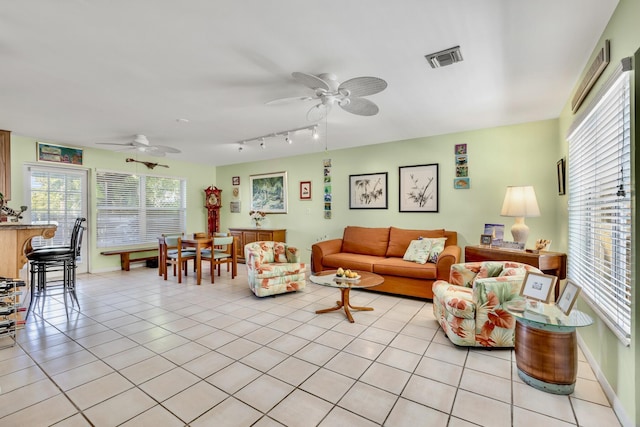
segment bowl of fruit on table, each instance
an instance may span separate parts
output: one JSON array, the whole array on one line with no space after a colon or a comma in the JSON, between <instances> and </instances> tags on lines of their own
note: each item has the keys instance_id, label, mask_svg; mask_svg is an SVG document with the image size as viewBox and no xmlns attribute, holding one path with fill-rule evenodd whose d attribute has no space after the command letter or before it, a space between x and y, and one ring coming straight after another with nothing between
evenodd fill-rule
<instances>
[{"instance_id":1,"label":"bowl of fruit on table","mask_svg":"<svg viewBox=\"0 0 640 427\"><path fill-rule=\"evenodd\" d=\"M354 281L360 279L361 276L356 272L349 269L338 268L335 274L335 280L338 281Z\"/></svg>"}]
</instances>

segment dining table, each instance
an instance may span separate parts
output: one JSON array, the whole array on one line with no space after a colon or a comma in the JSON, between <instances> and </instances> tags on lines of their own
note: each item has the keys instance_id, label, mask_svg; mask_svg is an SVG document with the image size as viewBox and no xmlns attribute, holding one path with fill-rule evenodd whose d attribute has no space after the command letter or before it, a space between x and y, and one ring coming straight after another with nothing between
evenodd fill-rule
<instances>
[{"instance_id":1,"label":"dining table","mask_svg":"<svg viewBox=\"0 0 640 427\"><path fill-rule=\"evenodd\" d=\"M212 248L213 244L213 237L198 237L196 238L189 238L181 240L183 248L195 248L196 255L195 262L196 276L196 280L197 286L201 284L202 271L201 260L201 251L204 249Z\"/></svg>"}]
</instances>

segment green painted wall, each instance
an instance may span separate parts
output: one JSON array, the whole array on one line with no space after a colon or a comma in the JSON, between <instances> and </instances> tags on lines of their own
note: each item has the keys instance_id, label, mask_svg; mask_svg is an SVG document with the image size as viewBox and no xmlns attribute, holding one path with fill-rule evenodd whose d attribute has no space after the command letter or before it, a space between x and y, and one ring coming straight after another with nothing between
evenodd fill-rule
<instances>
[{"instance_id":1,"label":"green painted wall","mask_svg":"<svg viewBox=\"0 0 640 427\"><path fill-rule=\"evenodd\" d=\"M640 364L637 334L639 330L638 301L636 283L637 276L636 265L633 263L632 284L632 305L631 344L627 348L597 316L582 299L578 304L579 309L588 313L595 319L595 325L581 329L580 333L596 363L612 388L619 401L613 403L627 415L622 421L630 425L640 425L640 394L637 387L640 382ZM640 46L640 26L637 21L640 16L640 0L621 0L614 14L596 47L587 65L592 63L595 53L604 45L604 40L609 39L611 43L611 62L583 104L585 107L619 63L622 58L634 55ZM561 153L565 156L568 151L566 133L575 117L571 112L569 99L559 119L559 136ZM559 230L565 241L568 234L567 221L566 200L562 200L557 209ZM637 136L636 127L638 114L632 98L632 158L637 158L638 154L634 147ZM636 231L638 224L634 183L633 188L634 223L632 244L634 253L637 259ZM632 169L632 179L635 184L635 164ZM634 67L637 76L639 63L635 62ZM572 167L569 159L568 167Z\"/></svg>"},{"instance_id":2,"label":"green painted wall","mask_svg":"<svg viewBox=\"0 0 640 427\"><path fill-rule=\"evenodd\" d=\"M96 239L94 226L96 214L95 183L95 170L99 169L157 175L182 177L187 179L187 233L206 230L206 212L203 207L204 199L203 189L211 185L215 185L216 167L175 161L168 157L153 157L137 155L137 160L167 164L171 168L157 168L150 170L141 164L124 162L127 157L136 157L136 152L117 152L105 150L86 148L83 155L83 168L88 170L89 208L88 222L89 226L88 239L84 242L89 245L89 267L91 272L119 269L120 262L118 256L100 256L101 249L95 246ZM9 205L16 207L24 204L24 188L23 165L36 163L36 143L35 139L12 134L11 143L12 177L12 199ZM39 140L43 142L65 145L64 143ZM42 165L55 165L49 162Z\"/></svg>"},{"instance_id":3,"label":"green painted wall","mask_svg":"<svg viewBox=\"0 0 640 427\"><path fill-rule=\"evenodd\" d=\"M218 167L216 183L223 191L222 228L252 226L248 214L250 207L249 175L285 171L288 175L288 214L270 214L263 227L278 227L287 228L287 241L305 249L324 236L340 238L346 225L377 226L391 226L420 229L443 228L459 232L459 245L478 244L485 223L503 223L509 229L513 223L513 218L500 217L500 212L506 188L510 185L531 185L535 187L541 211L541 217L525 220L531 229L529 246L538 238L554 239L558 232L557 215L558 202L556 173L558 125L556 119L531 123L374 145L360 148L324 151L309 155ZM439 164L439 213L400 213L398 209L398 167L433 163ZM349 174L388 172L388 210L349 210ZM455 173L454 145L467 143L471 189L462 190L453 188ZM331 159L332 197L332 219L324 219L323 182L323 159ZM240 176L241 213L230 213L228 204L231 194L233 176ZM312 201L299 201L299 181L312 181ZM512 239L507 231L505 238ZM305 251L307 261L310 252Z\"/></svg>"}]
</instances>

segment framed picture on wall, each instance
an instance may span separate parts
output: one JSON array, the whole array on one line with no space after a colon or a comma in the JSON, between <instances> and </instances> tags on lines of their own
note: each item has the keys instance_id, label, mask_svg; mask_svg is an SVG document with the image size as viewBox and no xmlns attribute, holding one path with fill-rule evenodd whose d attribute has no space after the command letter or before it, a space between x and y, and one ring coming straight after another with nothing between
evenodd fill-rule
<instances>
[{"instance_id":1,"label":"framed picture on wall","mask_svg":"<svg viewBox=\"0 0 640 427\"><path fill-rule=\"evenodd\" d=\"M563 158L557 162L557 172L558 190L558 194L561 195L565 195L566 191L565 190L565 174L566 168L565 159Z\"/></svg>"},{"instance_id":2,"label":"framed picture on wall","mask_svg":"<svg viewBox=\"0 0 640 427\"><path fill-rule=\"evenodd\" d=\"M261 211L267 213L287 213L287 172L276 172L266 174L252 175L249 177L250 183L250 195L251 205L250 210Z\"/></svg>"},{"instance_id":3,"label":"framed picture on wall","mask_svg":"<svg viewBox=\"0 0 640 427\"><path fill-rule=\"evenodd\" d=\"M387 172L380 173L353 175L349 175L349 209L388 209L388 203L387 180L388 175Z\"/></svg>"},{"instance_id":4,"label":"framed picture on wall","mask_svg":"<svg viewBox=\"0 0 640 427\"><path fill-rule=\"evenodd\" d=\"M439 206L438 164L428 164L424 165L404 166L399 167L399 212L438 212Z\"/></svg>"},{"instance_id":5,"label":"framed picture on wall","mask_svg":"<svg viewBox=\"0 0 640 427\"><path fill-rule=\"evenodd\" d=\"M299 191L300 189L300 200L311 200L311 181L301 181Z\"/></svg>"}]
</instances>

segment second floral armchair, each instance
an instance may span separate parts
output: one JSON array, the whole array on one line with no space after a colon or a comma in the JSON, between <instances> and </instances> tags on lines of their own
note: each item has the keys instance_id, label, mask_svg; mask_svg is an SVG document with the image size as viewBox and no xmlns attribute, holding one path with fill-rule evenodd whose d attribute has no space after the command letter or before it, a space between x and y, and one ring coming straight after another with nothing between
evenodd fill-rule
<instances>
[{"instance_id":1,"label":"second floral armchair","mask_svg":"<svg viewBox=\"0 0 640 427\"><path fill-rule=\"evenodd\" d=\"M542 273L537 268L521 263L505 261L485 261L468 263L452 264L448 282L441 280L433 283L433 309L435 317L452 343L462 346L503 347L514 347L515 318L504 308L504 304L520 297L520 290L527 271Z\"/></svg>"},{"instance_id":2,"label":"second floral armchair","mask_svg":"<svg viewBox=\"0 0 640 427\"><path fill-rule=\"evenodd\" d=\"M305 276L306 272L306 264L300 262L300 255L297 248L282 242L263 241L246 244L244 248L249 285L254 294L259 297L301 290L306 286Z\"/></svg>"}]
</instances>

